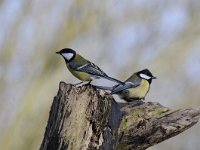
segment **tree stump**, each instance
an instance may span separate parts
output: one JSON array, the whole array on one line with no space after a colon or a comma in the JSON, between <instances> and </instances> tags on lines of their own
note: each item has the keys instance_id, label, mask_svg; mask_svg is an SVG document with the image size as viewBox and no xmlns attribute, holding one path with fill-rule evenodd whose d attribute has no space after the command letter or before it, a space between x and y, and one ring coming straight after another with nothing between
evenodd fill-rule
<instances>
[{"instance_id":1,"label":"tree stump","mask_svg":"<svg viewBox=\"0 0 200 150\"><path fill-rule=\"evenodd\" d=\"M76 87L73 85L60 82L58 93L54 98L51 108L47 125L43 140L41 145L40 150L114 150L143 150L151 146L161 142L182 132L189 128L198 122L200 115L200 108L196 109L193 108L181 109L174 111L168 108L164 107L158 103L135 101L131 103L120 104L116 103L112 96L108 93L102 90L97 89L91 85L84 85L80 87Z\"/></svg>"}]
</instances>

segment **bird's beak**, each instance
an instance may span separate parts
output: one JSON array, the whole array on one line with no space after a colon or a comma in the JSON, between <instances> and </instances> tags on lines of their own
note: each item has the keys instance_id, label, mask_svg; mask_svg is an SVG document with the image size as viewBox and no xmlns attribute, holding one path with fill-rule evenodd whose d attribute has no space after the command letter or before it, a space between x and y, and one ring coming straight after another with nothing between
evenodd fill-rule
<instances>
[{"instance_id":1,"label":"bird's beak","mask_svg":"<svg viewBox=\"0 0 200 150\"><path fill-rule=\"evenodd\" d=\"M56 54L60 54L59 50L57 53L56 51Z\"/></svg>"},{"instance_id":2,"label":"bird's beak","mask_svg":"<svg viewBox=\"0 0 200 150\"><path fill-rule=\"evenodd\" d=\"M158 78L153 76L152 79L156 79Z\"/></svg>"}]
</instances>

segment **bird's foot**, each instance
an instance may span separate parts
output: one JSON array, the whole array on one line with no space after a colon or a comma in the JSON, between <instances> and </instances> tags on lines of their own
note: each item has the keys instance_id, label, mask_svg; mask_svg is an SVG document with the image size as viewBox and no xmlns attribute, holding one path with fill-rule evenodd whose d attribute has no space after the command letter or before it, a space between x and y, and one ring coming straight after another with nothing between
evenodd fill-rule
<instances>
[{"instance_id":1,"label":"bird's foot","mask_svg":"<svg viewBox=\"0 0 200 150\"><path fill-rule=\"evenodd\" d=\"M91 79L88 83L84 84L86 86L91 85Z\"/></svg>"},{"instance_id":2,"label":"bird's foot","mask_svg":"<svg viewBox=\"0 0 200 150\"><path fill-rule=\"evenodd\" d=\"M85 82L82 81L80 82L73 85L76 86L77 86Z\"/></svg>"}]
</instances>

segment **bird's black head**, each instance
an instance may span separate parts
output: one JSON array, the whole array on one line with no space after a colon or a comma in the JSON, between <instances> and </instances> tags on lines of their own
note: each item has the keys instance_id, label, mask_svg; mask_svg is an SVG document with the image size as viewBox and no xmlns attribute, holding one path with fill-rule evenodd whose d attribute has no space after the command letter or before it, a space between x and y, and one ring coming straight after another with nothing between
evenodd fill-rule
<instances>
[{"instance_id":1,"label":"bird's black head","mask_svg":"<svg viewBox=\"0 0 200 150\"><path fill-rule=\"evenodd\" d=\"M145 70L142 70L138 72L137 71L137 76L148 81L150 84L152 81L152 79L156 79L157 78L153 76L151 72L147 69L143 69Z\"/></svg>"},{"instance_id":2,"label":"bird's black head","mask_svg":"<svg viewBox=\"0 0 200 150\"><path fill-rule=\"evenodd\" d=\"M73 50L69 48L65 48L55 53L62 55L60 56L63 56L64 60L65 58L66 63L67 63L74 59L74 58L76 54L77 53Z\"/></svg>"}]
</instances>

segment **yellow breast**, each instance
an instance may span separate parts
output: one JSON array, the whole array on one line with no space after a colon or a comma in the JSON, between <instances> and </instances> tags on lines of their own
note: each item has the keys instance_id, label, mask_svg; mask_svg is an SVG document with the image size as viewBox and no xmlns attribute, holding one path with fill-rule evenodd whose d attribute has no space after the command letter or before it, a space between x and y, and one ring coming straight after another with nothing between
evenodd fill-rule
<instances>
[{"instance_id":1,"label":"yellow breast","mask_svg":"<svg viewBox=\"0 0 200 150\"><path fill-rule=\"evenodd\" d=\"M142 80L140 86L139 86L135 88L131 88L123 91L123 93L122 93L125 99L140 99L145 98L146 95L149 90L150 85L149 84L147 80Z\"/></svg>"},{"instance_id":2,"label":"yellow breast","mask_svg":"<svg viewBox=\"0 0 200 150\"><path fill-rule=\"evenodd\" d=\"M77 71L75 71L69 67L68 68L68 64L67 67L72 74L77 78L82 81L90 81L91 79L89 74L83 72Z\"/></svg>"}]
</instances>

